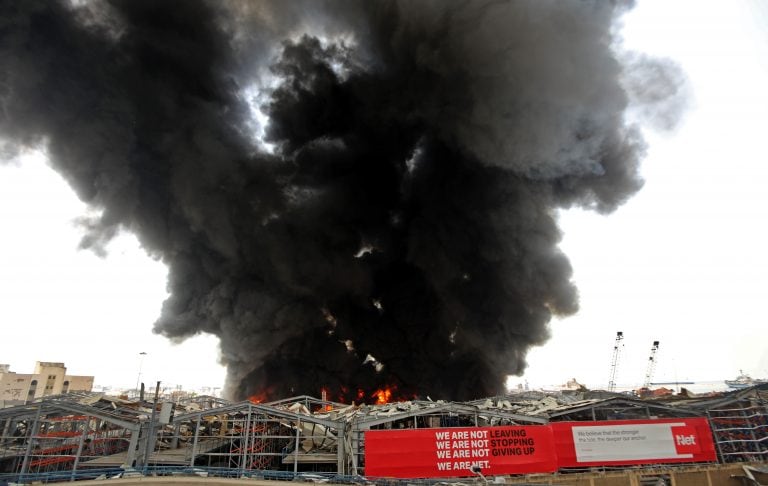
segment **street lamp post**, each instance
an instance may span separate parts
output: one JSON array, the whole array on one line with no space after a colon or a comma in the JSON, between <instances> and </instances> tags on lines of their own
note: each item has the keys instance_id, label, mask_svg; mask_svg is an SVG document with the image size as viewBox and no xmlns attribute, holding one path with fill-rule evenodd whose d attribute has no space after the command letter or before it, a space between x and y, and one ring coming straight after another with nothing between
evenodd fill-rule
<instances>
[{"instance_id":1,"label":"street lamp post","mask_svg":"<svg viewBox=\"0 0 768 486\"><path fill-rule=\"evenodd\" d=\"M135 391L137 398L139 394L139 389L140 379L142 372L143 363L144 359L147 354L146 352L141 352L139 353L140 359L139 367L136 384Z\"/></svg>"}]
</instances>

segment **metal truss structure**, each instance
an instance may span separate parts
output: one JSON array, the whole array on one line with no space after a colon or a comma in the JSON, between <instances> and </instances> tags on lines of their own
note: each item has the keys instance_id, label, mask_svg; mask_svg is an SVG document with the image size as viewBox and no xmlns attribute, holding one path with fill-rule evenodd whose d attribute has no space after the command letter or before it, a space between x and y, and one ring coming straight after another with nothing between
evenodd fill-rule
<instances>
[{"instance_id":1,"label":"metal truss structure","mask_svg":"<svg viewBox=\"0 0 768 486\"><path fill-rule=\"evenodd\" d=\"M606 392L582 392L550 394L538 392L489 398L470 402L414 401L375 405L349 405L303 396L268 403L232 402L213 397L197 397L175 403L173 416L162 418L161 403L129 401L97 394L74 394L49 397L27 404L0 410L0 474L15 477L53 474L74 479L81 472L114 469L139 471L162 467L209 468L234 472L240 476L259 471L262 478L270 474L332 474L352 476L365 474L365 431L381 429L404 429L545 424L558 421L588 421L702 416L710 420L720 462L747 462L768 460L768 384L709 398L684 398L679 396L664 400L650 400Z\"/></svg>"}]
</instances>

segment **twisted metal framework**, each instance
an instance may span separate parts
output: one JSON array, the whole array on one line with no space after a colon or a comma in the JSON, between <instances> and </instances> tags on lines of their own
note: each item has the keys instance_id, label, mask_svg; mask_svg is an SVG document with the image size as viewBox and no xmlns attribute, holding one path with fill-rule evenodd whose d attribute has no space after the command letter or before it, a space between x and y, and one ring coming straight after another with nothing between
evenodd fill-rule
<instances>
[{"instance_id":1,"label":"twisted metal framework","mask_svg":"<svg viewBox=\"0 0 768 486\"><path fill-rule=\"evenodd\" d=\"M559 421L583 421L698 416L709 417L720 463L768 460L768 385L762 385L717 397L660 402L604 392L582 392L579 399L536 393L495 397L470 402L416 401L378 405L348 405L304 396L263 404L247 402L233 403L207 396L180 404L166 425L152 420L152 403L131 402L103 396L54 396L25 405L0 410L0 482L24 480L68 481L101 475L134 473L153 474L173 470L194 471L204 469L209 474L284 479L309 474L354 477L365 474L365 432L378 429L492 426L520 424L533 425Z\"/></svg>"}]
</instances>

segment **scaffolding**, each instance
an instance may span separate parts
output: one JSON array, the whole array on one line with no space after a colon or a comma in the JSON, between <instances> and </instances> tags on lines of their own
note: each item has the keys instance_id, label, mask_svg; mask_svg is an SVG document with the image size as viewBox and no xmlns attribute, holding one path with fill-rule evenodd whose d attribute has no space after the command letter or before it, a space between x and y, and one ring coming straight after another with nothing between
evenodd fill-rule
<instances>
[{"instance_id":1,"label":"scaffolding","mask_svg":"<svg viewBox=\"0 0 768 486\"><path fill-rule=\"evenodd\" d=\"M768 458L768 410L764 396L758 392L744 396L739 399L708 410L707 414L709 418L721 463L764 461Z\"/></svg>"},{"instance_id":2,"label":"scaffolding","mask_svg":"<svg viewBox=\"0 0 768 486\"><path fill-rule=\"evenodd\" d=\"M139 439L140 421L133 421L105 411L66 400L53 398L28 405L0 410L0 472L17 472L23 475L67 471L75 472L85 464L96 458L129 450Z\"/></svg>"},{"instance_id":3,"label":"scaffolding","mask_svg":"<svg viewBox=\"0 0 768 486\"><path fill-rule=\"evenodd\" d=\"M330 420L327 413L312 413L333 410L343 405L307 397L298 397L287 401L264 404L256 404L246 401L210 410L204 410L178 415L174 418L173 433L165 439L172 450L185 450L184 459L186 466L223 467L242 471L265 470L319 471L336 472L341 461L342 449L338 447L338 437L343 434L343 424L337 420Z\"/></svg>"}]
</instances>

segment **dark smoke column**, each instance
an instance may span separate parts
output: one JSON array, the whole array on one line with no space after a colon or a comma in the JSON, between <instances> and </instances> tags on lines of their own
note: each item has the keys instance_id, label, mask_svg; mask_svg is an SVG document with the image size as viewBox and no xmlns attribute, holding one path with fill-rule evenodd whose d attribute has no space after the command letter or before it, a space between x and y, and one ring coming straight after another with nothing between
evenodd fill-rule
<instances>
[{"instance_id":1,"label":"dark smoke column","mask_svg":"<svg viewBox=\"0 0 768 486\"><path fill-rule=\"evenodd\" d=\"M358 2L336 1L215 2L114 0L108 3L2 2L0 30L0 130L8 147L45 146L52 162L84 200L104 211L99 219L88 221L84 245L99 250L119 229L137 233L146 250L169 266L169 296L154 330L175 340L205 332L219 336L230 396L276 398L328 389L332 398L369 400L376 388L396 387L398 395L467 400L500 392L506 375L523 372L528 348L545 343L551 316L575 313L578 301L567 258L556 248L561 236L555 221L557 209L576 205L609 212L641 187L637 167L644 146L638 131L624 120L629 98L622 86L623 69L611 48L616 21L626 8L609 2L488 1ZM249 98L253 96L268 119L263 142L258 141Z\"/></svg>"}]
</instances>

